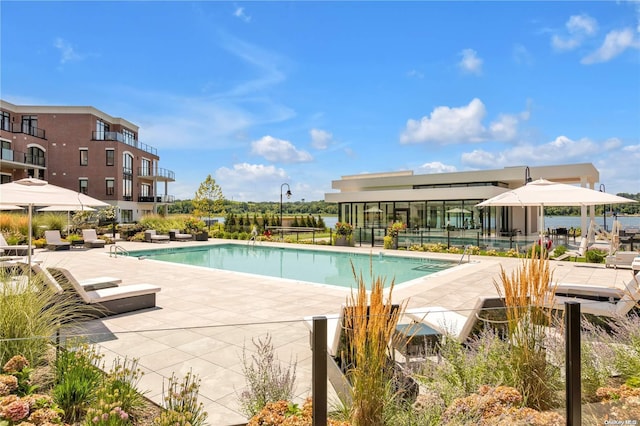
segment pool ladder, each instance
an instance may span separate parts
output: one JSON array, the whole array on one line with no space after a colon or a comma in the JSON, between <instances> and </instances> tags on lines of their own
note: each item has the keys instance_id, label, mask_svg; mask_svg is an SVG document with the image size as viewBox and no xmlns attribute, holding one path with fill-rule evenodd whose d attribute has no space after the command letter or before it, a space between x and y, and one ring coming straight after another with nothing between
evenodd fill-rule
<instances>
[{"instance_id":1,"label":"pool ladder","mask_svg":"<svg viewBox=\"0 0 640 426\"><path fill-rule=\"evenodd\" d=\"M125 256L129 256L129 252L124 248L122 246L116 245L115 244L110 246L109 251L109 256L112 257L117 257L118 253Z\"/></svg>"},{"instance_id":2,"label":"pool ladder","mask_svg":"<svg viewBox=\"0 0 640 426\"><path fill-rule=\"evenodd\" d=\"M459 262L458 265L462 264L463 261L466 253L467 256L467 263L470 263L471 247L472 246L465 246L463 253Z\"/></svg>"}]
</instances>

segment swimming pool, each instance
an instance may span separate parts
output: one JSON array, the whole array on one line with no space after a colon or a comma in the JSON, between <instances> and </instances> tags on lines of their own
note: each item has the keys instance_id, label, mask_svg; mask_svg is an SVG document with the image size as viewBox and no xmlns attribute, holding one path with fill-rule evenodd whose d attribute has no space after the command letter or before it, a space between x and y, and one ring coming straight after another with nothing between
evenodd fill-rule
<instances>
[{"instance_id":1,"label":"swimming pool","mask_svg":"<svg viewBox=\"0 0 640 426\"><path fill-rule=\"evenodd\" d=\"M370 270L373 269L373 277L384 277L386 286L390 285L392 278L398 284L448 269L457 265L457 262L436 259L403 257L399 256L373 255L317 250L233 244L221 244L219 245L196 246L135 251L131 251L129 255L142 258L231 271L346 287L351 287L355 285L351 264L353 265L357 274L362 273L366 283L370 282Z\"/></svg>"}]
</instances>

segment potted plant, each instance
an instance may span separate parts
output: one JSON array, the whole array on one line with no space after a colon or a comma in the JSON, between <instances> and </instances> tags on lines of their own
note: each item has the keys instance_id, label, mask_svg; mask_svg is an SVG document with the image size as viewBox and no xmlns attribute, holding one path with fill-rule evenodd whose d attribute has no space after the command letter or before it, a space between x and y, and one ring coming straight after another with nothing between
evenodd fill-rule
<instances>
[{"instance_id":1,"label":"potted plant","mask_svg":"<svg viewBox=\"0 0 640 426\"><path fill-rule=\"evenodd\" d=\"M189 217L184 221L185 232L193 235L195 241L207 241L209 237L208 233L205 229L205 222L195 217Z\"/></svg>"},{"instance_id":2,"label":"potted plant","mask_svg":"<svg viewBox=\"0 0 640 426\"><path fill-rule=\"evenodd\" d=\"M385 242L385 248L389 248L396 249L398 248L398 238L399 232L406 230L406 224L400 221L396 221L389 226L387 230L387 235L384 240ZM387 237L390 237L391 247L387 247L389 240Z\"/></svg>"},{"instance_id":3,"label":"potted plant","mask_svg":"<svg viewBox=\"0 0 640 426\"><path fill-rule=\"evenodd\" d=\"M339 246L353 246L353 227L350 223L342 222L337 222L335 226L335 230L334 245Z\"/></svg>"}]
</instances>

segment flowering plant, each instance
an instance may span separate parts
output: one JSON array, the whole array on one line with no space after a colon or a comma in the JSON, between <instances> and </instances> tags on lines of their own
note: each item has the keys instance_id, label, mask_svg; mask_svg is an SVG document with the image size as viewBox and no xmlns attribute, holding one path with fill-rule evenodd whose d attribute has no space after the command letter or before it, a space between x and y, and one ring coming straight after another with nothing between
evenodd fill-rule
<instances>
[{"instance_id":1,"label":"flowering plant","mask_svg":"<svg viewBox=\"0 0 640 426\"><path fill-rule=\"evenodd\" d=\"M338 236L342 236L349 237L353 234L353 227L351 224L344 222L337 222L335 226L335 231Z\"/></svg>"},{"instance_id":2,"label":"flowering plant","mask_svg":"<svg viewBox=\"0 0 640 426\"><path fill-rule=\"evenodd\" d=\"M402 231L406 229L406 224L402 223L404 222L397 221L390 225L388 229L388 235L393 237L397 237L400 231Z\"/></svg>"}]
</instances>

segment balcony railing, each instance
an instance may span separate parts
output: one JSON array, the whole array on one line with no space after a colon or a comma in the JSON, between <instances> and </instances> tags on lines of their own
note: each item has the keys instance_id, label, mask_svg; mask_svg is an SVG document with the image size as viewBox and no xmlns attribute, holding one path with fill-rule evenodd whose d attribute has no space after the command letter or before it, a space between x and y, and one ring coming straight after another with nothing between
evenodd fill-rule
<instances>
[{"instance_id":1,"label":"balcony railing","mask_svg":"<svg viewBox=\"0 0 640 426\"><path fill-rule=\"evenodd\" d=\"M138 202L151 203L173 203L175 200L175 196L171 195L160 195L158 196L139 196L138 198Z\"/></svg>"},{"instance_id":2,"label":"balcony railing","mask_svg":"<svg viewBox=\"0 0 640 426\"><path fill-rule=\"evenodd\" d=\"M173 171L162 168L151 169L142 167L138 167L138 177L146 177L151 178L156 177L165 178L171 180L175 180L175 174Z\"/></svg>"},{"instance_id":3,"label":"balcony railing","mask_svg":"<svg viewBox=\"0 0 640 426\"><path fill-rule=\"evenodd\" d=\"M155 155L157 155L157 149L138 141L138 140L127 137L122 133L118 132L106 131L92 131L92 140L99 141L117 141Z\"/></svg>"},{"instance_id":4,"label":"balcony railing","mask_svg":"<svg viewBox=\"0 0 640 426\"><path fill-rule=\"evenodd\" d=\"M16 133L21 133L36 137L42 139L46 139L45 134L46 136L45 130L40 128L31 126L23 125L20 123L11 123L9 132ZM2 130L7 130L6 128Z\"/></svg>"},{"instance_id":5,"label":"balcony railing","mask_svg":"<svg viewBox=\"0 0 640 426\"><path fill-rule=\"evenodd\" d=\"M39 156L35 156L27 154L26 153L9 149L3 148L0 152L0 159L7 161L24 164L45 167L46 163L45 157Z\"/></svg>"}]
</instances>

